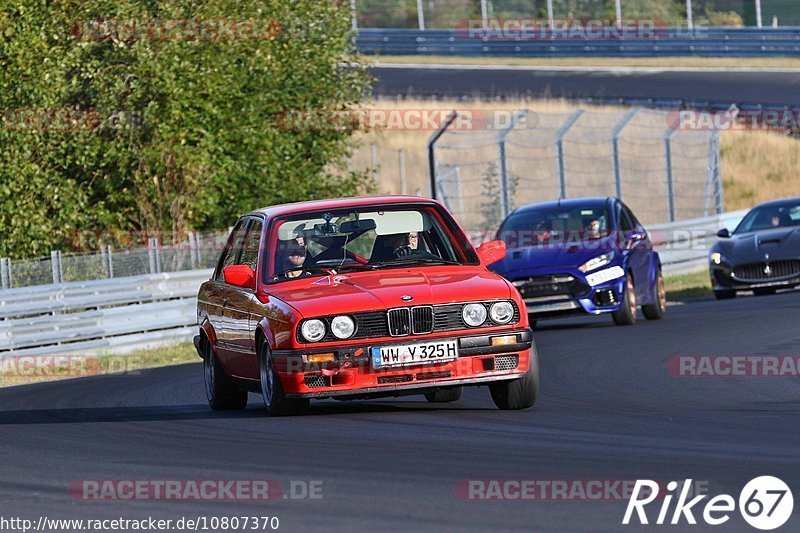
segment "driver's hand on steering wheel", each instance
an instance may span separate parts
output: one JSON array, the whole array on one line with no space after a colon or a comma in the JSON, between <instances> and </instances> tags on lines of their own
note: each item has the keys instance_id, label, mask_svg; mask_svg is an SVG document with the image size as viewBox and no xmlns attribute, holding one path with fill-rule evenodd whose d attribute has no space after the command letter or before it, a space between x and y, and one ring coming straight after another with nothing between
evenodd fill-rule
<instances>
[{"instance_id":1,"label":"driver's hand on steering wheel","mask_svg":"<svg viewBox=\"0 0 800 533\"><path fill-rule=\"evenodd\" d=\"M396 249L393 254L394 258L401 258L409 255L414 251L411 247L407 246L403 246L401 247Z\"/></svg>"}]
</instances>

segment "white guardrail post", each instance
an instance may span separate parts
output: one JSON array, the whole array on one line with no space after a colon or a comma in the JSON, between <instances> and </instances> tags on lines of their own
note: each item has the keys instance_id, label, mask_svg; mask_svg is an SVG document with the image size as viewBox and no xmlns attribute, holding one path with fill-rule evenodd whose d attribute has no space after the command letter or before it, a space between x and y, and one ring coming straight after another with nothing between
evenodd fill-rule
<instances>
[{"instance_id":1,"label":"white guardrail post","mask_svg":"<svg viewBox=\"0 0 800 533\"><path fill-rule=\"evenodd\" d=\"M10 259L5 257L0 258L0 289L8 289L11 287L10 276Z\"/></svg>"}]
</instances>

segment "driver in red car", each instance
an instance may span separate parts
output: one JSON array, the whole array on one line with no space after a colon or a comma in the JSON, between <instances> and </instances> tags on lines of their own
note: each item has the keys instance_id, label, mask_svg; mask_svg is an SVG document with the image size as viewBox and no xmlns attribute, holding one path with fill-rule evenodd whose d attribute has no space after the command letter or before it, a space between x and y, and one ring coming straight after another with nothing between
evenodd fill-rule
<instances>
[{"instance_id":1,"label":"driver in red car","mask_svg":"<svg viewBox=\"0 0 800 533\"><path fill-rule=\"evenodd\" d=\"M281 267L283 274L286 278L296 278L302 275L304 263L306 258L306 248L303 237L298 238L282 242L279 249L279 253L281 258Z\"/></svg>"}]
</instances>

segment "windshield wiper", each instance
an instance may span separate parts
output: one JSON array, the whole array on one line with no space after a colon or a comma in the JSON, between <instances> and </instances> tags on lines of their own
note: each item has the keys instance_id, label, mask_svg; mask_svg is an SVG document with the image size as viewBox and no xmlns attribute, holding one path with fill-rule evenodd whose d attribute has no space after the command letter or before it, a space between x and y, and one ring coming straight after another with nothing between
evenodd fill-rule
<instances>
[{"instance_id":1,"label":"windshield wiper","mask_svg":"<svg viewBox=\"0 0 800 533\"><path fill-rule=\"evenodd\" d=\"M460 262L442 259L405 257L407 258L401 258L383 261L371 265L372 269L377 269L385 267L419 264L434 264L457 265L461 264Z\"/></svg>"}]
</instances>

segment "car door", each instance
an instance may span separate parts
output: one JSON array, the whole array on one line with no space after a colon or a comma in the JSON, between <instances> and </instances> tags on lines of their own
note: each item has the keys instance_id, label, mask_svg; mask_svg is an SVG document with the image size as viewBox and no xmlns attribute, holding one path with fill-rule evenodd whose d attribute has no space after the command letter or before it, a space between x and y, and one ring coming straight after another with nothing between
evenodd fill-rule
<instances>
[{"instance_id":1,"label":"car door","mask_svg":"<svg viewBox=\"0 0 800 533\"><path fill-rule=\"evenodd\" d=\"M217 355L225 368L229 368L230 362L230 345L235 336L236 325L233 321L233 315L227 310L233 292L231 286L225 283L223 272L225 267L237 264L242 254L247 227L249 220L244 218L239 220L233 230L218 265L213 279L209 286L209 319L215 333L215 340L214 347Z\"/></svg>"},{"instance_id":2,"label":"car door","mask_svg":"<svg viewBox=\"0 0 800 533\"><path fill-rule=\"evenodd\" d=\"M256 374L254 370L255 359L254 331L255 323L252 319L253 310L257 305L254 288L246 288L227 285L227 304L224 310L226 329L226 355L229 369L232 375L240 377L251 378ZM236 259L236 265L248 265L255 271L257 270L259 249L263 227L263 220L256 217L248 217L246 230L240 255Z\"/></svg>"},{"instance_id":3,"label":"car door","mask_svg":"<svg viewBox=\"0 0 800 533\"><path fill-rule=\"evenodd\" d=\"M625 247L629 256L629 264L634 276L636 299L642 302L647 296L650 288L649 271L649 259L651 244L644 229L627 206L621 202L618 202L618 220L623 236Z\"/></svg>"}]
</instances>

